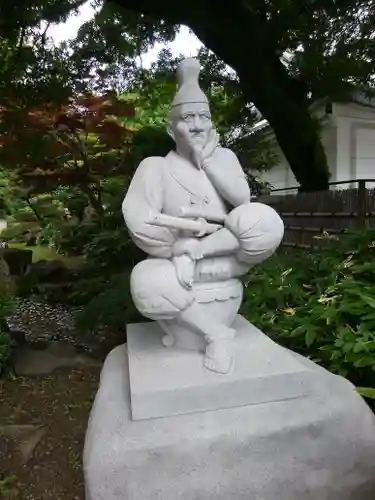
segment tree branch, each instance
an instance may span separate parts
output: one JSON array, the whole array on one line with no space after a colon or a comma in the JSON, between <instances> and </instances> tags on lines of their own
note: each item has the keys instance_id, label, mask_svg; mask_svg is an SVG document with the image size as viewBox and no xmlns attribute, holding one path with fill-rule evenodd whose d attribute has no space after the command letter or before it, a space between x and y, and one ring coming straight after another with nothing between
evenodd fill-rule
<instances>
[{"instance_id":1,"label":"tree branch","mask_svg":"<svg viewBox=\"0 0 375 500\"><path fill-rule=\"evenodd\" d=\"M172 24L184 24L190 27L203 44L234 70L239 78L244 96L248 102L252 102L269 122L298 182L306 189L327 189L329 175L325 154L320 138L309 113L306 89L304 83L291 76L280 60L280 44L262 10L249 9L247 0L232 0L229 7L227 2L220 3L216 0L191 0L187 3L182 3L175 0L107 0L122 8L145 14L156 19L161 19Z\"/></svg>"},{"instance_id":2,"label":"tree branch","mask_svg":"<svg viewBox=\"0 0 375 500\"><path fill-rule=\"evenodd\" d=\"M107 3L115 5L118 7L137 12L159 19L161 18L172 24L185 24L184 16L182 15L180 4L174 0L163 0L163 2L152 0L107 0Z\"/></svg>"},{"instance_id":3,"label":"tree branch","mask_svg":"<svg viewBox=\"0 0 375 500\"><path fill-rule=\"evenodd\" d=\"M106 0L120 7L148 15L157 19L163 19L167 22L177 24L184 24L190 27L205 46L236 71L239 77L251 82L256 80L260 82L262 73L268 67L266 73L281 75L281 80L290 81L290 77L279 59L277 41L270 31L270 25L262 9L258 8L249 8L248 0L232 0L230 7L225 2L221 3L215 0L190 0L188 7L181 7L181 3L171 0L156 1L152 0ZM247 78L254 67L257 68L257 78ZM244 75L244 66L247 70Z\"/></svg>"}]
</instances>

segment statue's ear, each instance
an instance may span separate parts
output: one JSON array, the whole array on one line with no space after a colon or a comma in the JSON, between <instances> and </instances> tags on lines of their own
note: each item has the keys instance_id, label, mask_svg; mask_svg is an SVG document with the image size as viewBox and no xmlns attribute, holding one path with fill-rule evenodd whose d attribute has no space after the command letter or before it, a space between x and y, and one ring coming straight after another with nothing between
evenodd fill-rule
<instances>
[{"instance_id":1,"label":"statue's ear","mask_svg":"<svg viewBox=\"0 0 375 500\"><path fill-rule=\"evenodd\" d=\"M172 128L172 124L171 121L168 121L167 123L166 130L169 136L175 141L175 136Z\"/></svg>"}]
</instances>

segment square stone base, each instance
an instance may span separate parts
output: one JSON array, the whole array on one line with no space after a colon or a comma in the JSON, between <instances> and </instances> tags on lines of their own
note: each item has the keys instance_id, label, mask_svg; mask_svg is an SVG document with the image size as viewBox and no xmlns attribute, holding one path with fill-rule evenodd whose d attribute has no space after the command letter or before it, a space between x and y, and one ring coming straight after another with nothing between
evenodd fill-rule
<instances>
[{"instance_id":1,"label":"square stone base","mask_svg":"<svg viewBox=\"0 0 375 500\"><path fill-rule=\"evenodd\" d=\"M137 420L199 412L302 397L309 393L314 373L288 351L281 347L241 316L237 316L233 326L236 330L236 358L234 370L230 374L224 375L211 372L203 367L203 354L199 352L165 347L161 343L162 330L156 322L141 323L128 325L127 330L132 418Z\"/></svg>"}]
</instances>

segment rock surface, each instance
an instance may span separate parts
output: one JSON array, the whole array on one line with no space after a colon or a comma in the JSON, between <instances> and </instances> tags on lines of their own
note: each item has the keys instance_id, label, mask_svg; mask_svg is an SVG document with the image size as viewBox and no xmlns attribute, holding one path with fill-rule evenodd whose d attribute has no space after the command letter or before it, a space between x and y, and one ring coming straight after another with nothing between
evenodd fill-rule
<instances>
[{"instance_id":1,"label":"rock surface","mask_svg":"<svg viewBox=\"0 0 375 500\"><path fill-rule=\"evenodd\" d=\"M27 464L31 458L35 449L43 437L46 431L46 427L35 425L0 425L0 436L4 436L11 439L14 443L22 458L23 465Z\"/></svg>"},{"instance_id":2,"label":"rock surface","mask_svg":"<svg viewBox=\"0 0 375 500\"><path fill-rule=\"evenodd\" d=\"M23 275L26 271L28 266L31 264L33 255L32 250L28 250L8 247L2 250L4 258L6 261L9 267L11 275L15 275L18 276Z\"/></svg>"},{"instance_id":3,"label":"rock surface","mask_svg":"<svg viewBox=\"0 0 375 500\"><path fill-rule=\"evenodd\" d=\"M87 500L275 500L373 500L375 496L375 416L347 380L331 374L307 359L294 355L302 363L317 374L316 384L309 397L192 414L146 420L132 421L129 394L129 377L126 346L122 345L113 350L107 358L101 374L101 382L90 417L84 452L84 468Z\"/></svg>"}]
</instances>

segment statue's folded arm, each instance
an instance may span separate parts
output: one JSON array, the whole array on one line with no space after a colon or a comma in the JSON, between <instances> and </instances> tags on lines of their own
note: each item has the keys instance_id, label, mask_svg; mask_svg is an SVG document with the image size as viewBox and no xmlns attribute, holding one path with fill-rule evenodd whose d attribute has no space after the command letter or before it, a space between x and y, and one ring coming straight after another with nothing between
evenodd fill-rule
<instances>
[{"instance_id":1,"label":"statue's folded arm","mask_svg":"<svg viewBox=\"0 0 375 500\"><path fill-rule=\"evenodd\" d=\"M171 258L171 249L176 238L173 232L167 228L150 225L149 222L162 212L163 194L162 169L164 158L158 157L151 157L142 161L135 173L128 190L122 206L123 215L131 237L137 246L150 255L154 257L167 258Z\"/></svg>"}]
</instances>

